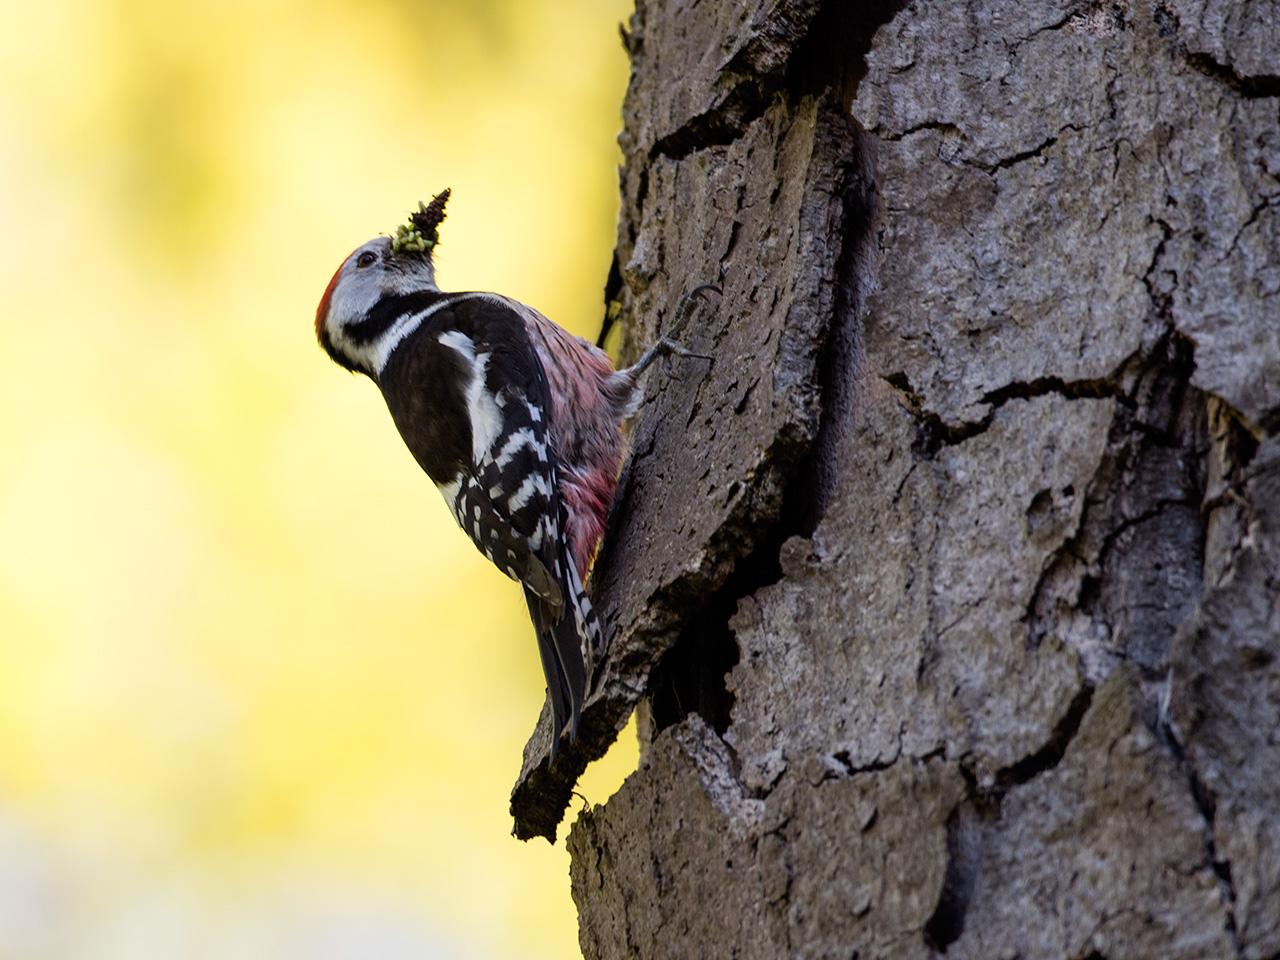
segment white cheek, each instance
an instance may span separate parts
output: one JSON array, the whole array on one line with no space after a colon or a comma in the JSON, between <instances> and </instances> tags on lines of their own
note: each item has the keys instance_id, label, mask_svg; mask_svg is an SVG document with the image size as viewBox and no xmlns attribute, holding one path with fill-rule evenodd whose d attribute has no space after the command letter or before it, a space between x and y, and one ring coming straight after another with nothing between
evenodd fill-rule
<instances>
[{"instance_id":1,"label":"white cheek","mask_svg":"<svg viewBox=\"0 0 1280 960\"><path fill-rule=\"evenodd\" d=\"M368 366L372 353L368 345L355 346L344 335L344 327L348 324L359 322L381 297L377 276L361 272L346 276L335 289L331 306L326 322L326 326L331 342L341 346L342 353L364 366Z\"/></svg>"},{"instance_id":2,"label":"white cheek","mask_svg":"<svg viewBox=\"0 0 1280 960\"><path fill-rule=\"evenodd\" d=\"M362 271L355 273L344 280L335 292L335 303L330 315L343 324L357 322L372 308L379 298L380 291L375 277Z\"/></svg>"}]
</instances>

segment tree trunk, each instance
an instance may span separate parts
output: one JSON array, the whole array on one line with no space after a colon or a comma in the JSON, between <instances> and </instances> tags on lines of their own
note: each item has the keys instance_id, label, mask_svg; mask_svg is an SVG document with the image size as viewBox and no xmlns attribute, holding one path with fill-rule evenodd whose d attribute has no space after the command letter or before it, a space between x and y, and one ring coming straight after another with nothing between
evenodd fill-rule
<instances>
[{"instance_id":1,"label":"tree trunk","mask_svg":"<svg viewBox=\"0 0 1280 960\"><path fill-rule=\"evenodd\" d=\"M642 764L608 803L580 815L568 839L586 957L1274 957L1280 954L1280 15L1276 2L997 0L858 4L836 0L639 0L626 40L634 68L624 112L621 225L609 297L619 303L625 354L653 341L683 291L714 281L724 292L684 339L712 362L683 358L654 375L593 589L614 638L614 658L577 743L551 766L544 718L512 798L518 835L554 834L578 771L607 747L637 703L642 709Z\"/></svg>"}]
</instances>

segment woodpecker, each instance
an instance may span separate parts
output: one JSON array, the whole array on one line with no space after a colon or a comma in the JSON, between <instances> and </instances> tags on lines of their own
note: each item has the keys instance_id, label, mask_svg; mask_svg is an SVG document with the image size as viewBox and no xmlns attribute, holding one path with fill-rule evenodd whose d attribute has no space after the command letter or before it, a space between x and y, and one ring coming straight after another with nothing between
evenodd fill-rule
<instances>
[{"instance_id":1,"label":"woodpecker","mask_svg":"<svg viewBox=\"0 0 1280 960\"><path fill-rule=\"evenodd\" d=\"M446 189L411 215L392 237L380 236L361 245L342 262L324 292L316 312L316 336L326 352L342 368L368 376L379 387L404 443L445 499L460 527L492 563L521 585L536 635L553 714L552 758L565 727L576 737L582 706L605 653L604 637L584 584L615 493L625 446L621 427L643 400L638 379L657 357L673 354L696 357L673 340L687 320L696 297L715 287L701 287L682 298L672 335L658 340L633 366L617 371L602 349L568 332L531 307L510 298L487 292L441 292L436 283L432 257L450 191Z\"/></svg>"}]
</instances>

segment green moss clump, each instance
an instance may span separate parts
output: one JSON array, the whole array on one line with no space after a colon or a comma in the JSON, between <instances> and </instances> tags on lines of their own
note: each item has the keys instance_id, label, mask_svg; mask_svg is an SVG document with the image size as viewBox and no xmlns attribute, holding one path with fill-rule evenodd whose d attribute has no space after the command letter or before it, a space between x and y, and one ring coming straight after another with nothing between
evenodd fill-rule
<instances>
[{"instance_id":1,"label":"green moss clump","mask_svg":"<svg viewBox=\"0 0 1280 960\"><path fill-rule=\"evenodd\" d=\"M411 220L398 226L395 234L391 239L391 246L393 253L399 254L412 253L425 253L434 246L434 242L426 239Z\"/></svg>"}]
</instances>

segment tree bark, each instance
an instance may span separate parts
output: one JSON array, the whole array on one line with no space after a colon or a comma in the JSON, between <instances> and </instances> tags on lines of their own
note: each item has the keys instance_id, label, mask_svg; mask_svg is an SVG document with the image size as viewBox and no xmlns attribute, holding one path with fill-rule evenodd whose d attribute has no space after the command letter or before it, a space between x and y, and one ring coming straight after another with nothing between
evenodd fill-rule
<instances>
[{"instance_id":1,"label":"tree bark","mask_svg":"<svg viewBox=\"0 0 1280 960\"><path fill-rule=\"evenodd\" d=\"M593 588L615 642L611 666L577 743L550 765L545 719L530 744L512 802L517 834L553 836L578 773L641 707L642 764L610 801L580 814L568 839L586 957L1280 957L1280 9L1275 2L1000 0L858 4L833 0L640 0L625 38L634 68L624 110L621 223L609 298L619 302L626 354L654 340L682 292L715 281L724 294L685 340L714 361L679 360L652 385Z\"/></svg>"}]
</instances>

